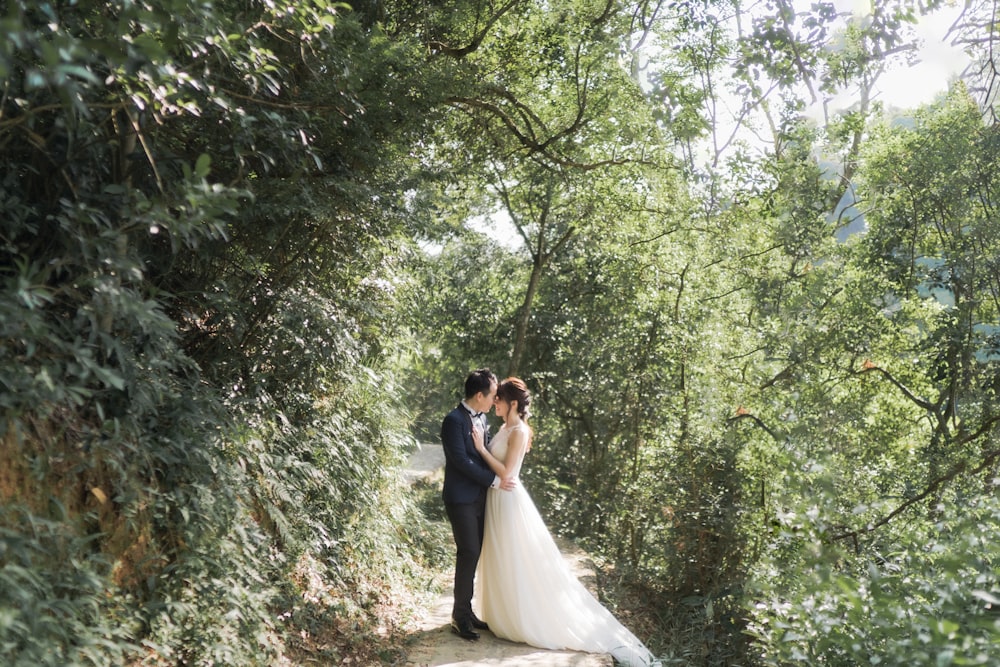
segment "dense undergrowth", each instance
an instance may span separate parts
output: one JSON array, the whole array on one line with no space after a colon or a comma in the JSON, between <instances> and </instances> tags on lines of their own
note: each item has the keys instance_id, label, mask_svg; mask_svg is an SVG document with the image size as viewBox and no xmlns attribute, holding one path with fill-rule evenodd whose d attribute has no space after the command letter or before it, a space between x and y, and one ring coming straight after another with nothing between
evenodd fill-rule
<instances>
[{"instance_id":1,"label":"dense undergrowth","mask_svg":"<svg viewBox=\"0 0 1000 667\"><path fill-rule=\"evenodd\" d=\"M393 236L404 224L378 188L405 179L406 161L352 159L408 128L376 113L348 126L318 112L311 119L280 101L285 91L362 106L368 94L396 96L390 86L373 92L357 79L319 75L370 46L374 73L401 54L370 43L357 18L340 21L341 6L314 3L105 3L91 0L72 3L4 3L0 60L0 386L0 663L7 665L276 665L307 655L332 662L351 655L376 656L371 648L399 635L408 613L403 592L420 570L414 514L394 473L409 442L388 351L396 326L388 274ZM296 47L316 37L310 50ZM314 141L302 143L304 126Z\"/></svg>"},{"instance_id":2,"label":"dense undergrowth","mask_svg":"<svg viewBox=\"0 0 1000 667\"><path fill-rule=\"evenodd\" d=\"M525 376L534 394L536 441L524 477L550 527L602 559L604 599L669 663L707 665L990 664L997 652L1000 556L986 536L996 534L1000 417L1000 135L963 85L899 123L875 106L814 125L795 90L803 63L824 95L877 79L891 53L904 56L914 7L877 1L871 23L848 23L825 2L794 16L804 33L792 40L785 6L763 7L754 21L736 2L663 3L551 2L423 2L6 0L0 14L0 665L265 665L399 661L423 592L450 563L451 550L436 489L404 490L396 472L414 437L432 438L469 369L485 365ZM714 121L714 92L735 88L768 117L772 137L761 154L729 138L709 171L693 162ZM640 86L639 23L660 46L653 91ZM967 28L981 33L993 6L969 2ZM497 213L515 225L482 231ZM831 53L831 37L852 46Z\"/></svg>"}]
</instances>

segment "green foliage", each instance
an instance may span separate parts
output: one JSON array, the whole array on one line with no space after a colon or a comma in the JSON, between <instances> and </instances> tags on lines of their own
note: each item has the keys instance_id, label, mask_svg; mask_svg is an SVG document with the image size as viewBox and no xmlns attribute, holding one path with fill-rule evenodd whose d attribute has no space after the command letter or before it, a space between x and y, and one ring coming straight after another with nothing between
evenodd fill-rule
<instances>
[{"instance_id":1,"label":"green foliage","mask_svg":"<svg viewBox=\"0 0 1000 667\"><path fill-rule=\"evenodd\" d=\"M513 314L517 307L518 297L503 280L488 279L494 276L517 275L522 269L507 251L481 236L470 234L467 239L446 244L436 256L414 257L414 281L405 288L407 312L415 341L412 357L405 360L416 437L421 441L439 443L442 417L463 397L463 381L472 369L486 366L501 376L506 368L505 349L497 343L511 338Z\"/></svg>"},{"instance_id":2,"label":"green foliage","mask_svg":"<svg viewBox=\"0 0 1000 667\"><path fill-rule=\"evenodd\" d=\"M306 3L200 3L181 1L157 4L8 2L0 28L0 147L0 369L3 449L0 453L0 574L3 578L0 660L7 664L273 664L297 649L305 627L318 626L334 657L342 644L360 648L385 613L375 603L384 573L406 572L396 544L406 522L393 474L406 440L393 407L394 385L383 356L393 337L392 238L404 224L398 183L409 173L408 135L424 118L398 110L401 96L417 101L419 82L390 74L408 71L413 52L406 40L391 44L343 5L317 0ZM298 603L315 578L345 599Z\"/></svg>"},{"instance_id":3,"label":"green foliage","mask_svg":"<svg viewBox=\"0 0 1000 667\"><path fill-rule=\"evenodd\" d=\"M997 138L960 87L909 124L872 125L871 84L888 59L903 53L918 8L907 2L876 3L870 20L846 22L825 2L804 13L777 1L747 18L733 3L620 5L574 0L541 4L268 2L65 3L13 0L0 19L0 532L0 660L7 664L270 664L301 660L389 662L407 611L388 604L449 560L449 541L434 526L434 488L421 488L421 507L404 499L394 474L413 437L432 440L468 369L484 365L527 377L536 396L536 441L523 477L555 530L580 539L650 601L642 619L668 660L703 664L883 661L891 664L983 662L995 644L996 553L982 536L995 532L998 318ZM721 89L739 94L738 126L759 110L774 136L763 152L718 133ZM806 91L814 102L855 85L863 90L860 106L818 129L800 121ZM866 234L840 241L845 204L864 212ZM659 44L654 72L642 72L645 40ZM837 179L816 155L843 155ZM740 634L747 623L760 654Z\"/></svg>"},{"instance_id":4,"label":"green foliage","mask_svg":"<svg viewBox=\"0 0 1000 667\"><path fill-rule=\"evenodd\" d=\"M757 580L755 618L748 631L760 642L765 665L813 664L848 665L862 664L907 665L992 664L1000 623L995 616L999 587L998 553L989 537L998 527L999 514L994 499L972 502L952 497L933 508L933 519L901 523L859 552L847 551L829 541L830 527L823 524L821 503L831 501L824 493L811 504L801 502L781 516L774 530L773 551L762 561L761 576Z\"/></svg>"},{"instance_id":5,"label":"green foliage","mask_svg":"<svg viewBox=\"0 0 1000 667\"><path fill-rule=\"evenodd\" d=\"M994 289L979 273L996 255L990 212L995 174L967 156L989 154L993 131L983 127L960 88L945 101L920 113L913 128L885 125L867 147L860 190L868 204L868 230L798 282L814 294L809 310L801 310L793 293L785 292L773 302L788 341L774 340L774 350L794 362L766 383L760 399L787 385L790 392L777 413L755 412L785 450L775 459L783 475L765 475L763 483L771 488L769 532L753 577L758 587L751 627L767 664L987 664L994 649L998 630L991 607L996 588L995 556L979 537L995 529L996 515L993 486L979 475L995 467L994 359L985 341L995 313Z\"/></svg>"},{"instance_id":6,"label":"green foliage","mask_svg":"<svg viewBox=\"0 0 1000 667\"><path fill-rule=\"evenodd\" d=\"M704 664L730 664L759 657L739 633L751 619L765 660L786 660L762 624L811 596L836 598L889 551L922 568L918 544L896 525L906 520L929 531L936 518L935 504L952 493L986 502L977 480L995 466L994 343L994 218L995 139L959 91L945 107L918 116L915 130L871 125L878 108L867 96L890 51L902 54L916 10L908 3L880 3L870 21L843 23L831 5L819 4L806 14L779 2L735 29L723 19L731 7L679 5L657 33L671 45L656 58L651 110L615 84L610 66L592 79L582 73L602 46L579 37L572 52L547 18L519 5L493 32L441 41L476 45L460 57L489 81L473 99L450 100L462 112L434 157L451 158L464 169L423 202L447 211L433 230L446 249L421 260L416 282L432 307L414 309L414 330L429 352L411 366L429 387L421 414L439 415L447 401L437 386L455 386L469 366L509 359L536 391L536 440L523 476L556 531L575 536L645 586L663 624L665 657ZM773 144L759 153L716 133L708 161L726 170L698 169L695 142L717 119L717 74L738 58L730 83L745 97L738 124L758 106L772 132ZM666 138L677 141L698 181L680 183L646 163L601 161L614 153L618 120L649 143L653 165ZM855 85L862 87L862 104L819 129L800 119L802 83L814 102ZM512 247L483 253L478 236L447 232L473 220L478 229L499 209L520 237ZM883 645L906 624L898 618L854 648L843 646L851 633L832 634L817 662L847 655L846 664ZM908 583L891 579L879 565L884 597L876 605L891 618L893 594L916 603ZM531 34L543 53L526 67L507 31ZM782 620L805 648L820 632L804 615ZM803 537L816 522L823 557L804 557ZM487 336L469 313L484 301L492 307ZM493 47L510 62L498 87L492 77ZM567 123L574 113L608 127L578 132ZM846 238L849 218L863 210L867 233ZM929 633L928 652L948 648L929 623L912 619ZM918 660L916 649L894 647L878 654ZM569 91L574 85L602 102L589 107ZM571 26L581 15L557 6L552 12ZM977 624L968 648L993 641ZM796 585L795 594L780 595L782 576ZM971 526L955 516L955 541ZM950 584L961 591L971 579L959 573ZM930 598L931 570L917 587ZM663 123L662 134L647 130L650 117ZM811 522L785 529L793 514ZM857 553L831 547L856 543Z\"/></svg>"},{"instance_id":7,"label":"green foliage","mask_svg":"<svg viewBox=\"0 0 1000 667\"><path fill-rule=\"evenodd\" d=\"M126 654L137 647L129 641L130 619L110 601L104 590L109 563L92 549L93 538L75 535L60 518L60 507L54 507L56 518L48 520L22 508L7 505L0 516L3 561L0 570L0 625L3 629L3 641L0 650L7 664L47 665L101 664L107 661L122 662Z\"/></svg>"}]
</instances>

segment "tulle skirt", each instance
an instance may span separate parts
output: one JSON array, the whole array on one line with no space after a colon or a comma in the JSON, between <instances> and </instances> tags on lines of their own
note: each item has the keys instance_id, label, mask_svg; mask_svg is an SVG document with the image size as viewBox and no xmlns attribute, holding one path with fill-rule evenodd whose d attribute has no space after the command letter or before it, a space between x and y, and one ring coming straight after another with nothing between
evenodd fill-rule
<instances>
[{"instance_id":1,"label":"tulle skirt","mask_svg":"<svg viewBox=\"0 0 1000 667\"><path fill-rule=\"evenodd\" d=\"M520 484L512 491L489 489L487 499L484 542L476 578L476 603L479 617L488 623L492 632L498 637L547 649L565 649L609 654L625 665L652 665L654 660L648 649L603 606L579 581L564 559L525 488Z\"/></svg>"}]
</instances>

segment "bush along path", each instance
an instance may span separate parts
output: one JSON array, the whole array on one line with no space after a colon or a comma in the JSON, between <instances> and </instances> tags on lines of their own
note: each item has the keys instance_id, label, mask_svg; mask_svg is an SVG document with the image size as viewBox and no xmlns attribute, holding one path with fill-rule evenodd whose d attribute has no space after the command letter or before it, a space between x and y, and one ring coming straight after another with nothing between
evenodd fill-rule
<instances>
[{"instance_id":1,"label":"bush along path","mask_svg":"<svg viewBox=\"0 0 1000 667\"><path fill-rule=\"evenodd\" d=\"M439 574L436 584L440 593L427 608L422 618L418 619L412 640L408 646L403 664L409 667L470 667L478 665L569 667L611 667L614 663L610 656L569 651L550 651L504 640L496 637L489 631L482 631L479 641L466 641L450 631L450 615L452 599L451 569L445 569ZM436 502L440 503L440 479L443 474L444 457L440 445L425 444L412 454L403 473L406 480L412 485L429 485L438 490ZM587 554L568 541L556 539L563 555L579 579L590 589L595 578L592 562ZM446 523L442 506L441 519Z\"/></svg>"}]
</instances>

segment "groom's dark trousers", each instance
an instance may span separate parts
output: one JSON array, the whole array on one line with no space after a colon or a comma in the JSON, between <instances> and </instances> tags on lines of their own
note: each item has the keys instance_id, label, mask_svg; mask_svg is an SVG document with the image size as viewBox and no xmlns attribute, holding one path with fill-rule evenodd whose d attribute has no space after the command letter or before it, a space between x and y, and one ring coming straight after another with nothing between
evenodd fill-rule
<instances>
[{"instance_id":1,"label":"groom's dark trousers","mask_svg":"<svg viewBox=\"0 0 1000 667\"><path fill-rule=\"evenodd\" d=\"M473 614L471 603L474 590L474 579L482 547L485 511L485 490L481 499L472 503L446 504L446 512L450 521L457 550L454 583L454 604L451 616L456 619L469 619Z\"/></svg>"}]
</instances>

